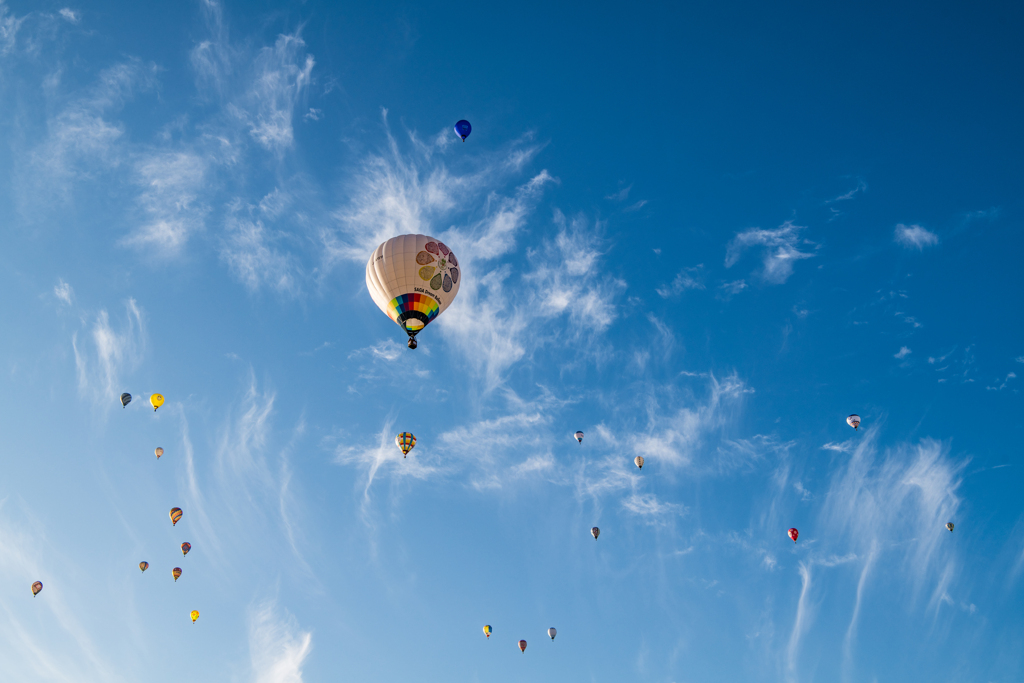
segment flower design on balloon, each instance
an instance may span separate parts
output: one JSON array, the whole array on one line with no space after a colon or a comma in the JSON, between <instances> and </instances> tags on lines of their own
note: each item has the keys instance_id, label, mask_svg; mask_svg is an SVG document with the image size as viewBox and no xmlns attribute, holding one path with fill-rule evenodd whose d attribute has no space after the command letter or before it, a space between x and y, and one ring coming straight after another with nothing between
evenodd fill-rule
<instances>
[{"instance_id":1,"label":"flower design on balloon","mask_svg":"<svg viewBox=\"0 0 1024 683\"><path fill-rule=\"evenodd\" d=\"M430 241L425 246L425 250L419 252L416 257L416 262L422 266L419 270L419 277L429 283L430 288L436 291L440 289L446 293L450 292L454 284L458 283L459 275L458 260L448 247L441 242Z\"/></svg>"}]
</instances>

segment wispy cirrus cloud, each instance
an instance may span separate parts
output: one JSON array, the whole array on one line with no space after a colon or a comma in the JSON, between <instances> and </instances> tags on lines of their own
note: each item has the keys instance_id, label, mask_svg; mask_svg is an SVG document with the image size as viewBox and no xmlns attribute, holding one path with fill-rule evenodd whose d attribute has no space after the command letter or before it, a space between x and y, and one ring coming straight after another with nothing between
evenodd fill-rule
<instances>
[{"instance_id":1,"label":"wispy cirrus cloud","mask_svg":"<svg viewBox=\"0 0 1024 683\"><path fill-rule=\"evenodd\" d=\"M764 282L771 284L782 284L792 275L795 263L800 260L812 258L815 254L799 250L801 247L814 245L807 240L800 238L800 233L806 227L796 225L791 221L787 221L778 228L773 230L754 228L738 233L728 246L724 265L729 268L736 264L746 250L761 246L763 268L758 274Z\"/></svg>"},{"instance_id":2,"label":"wispy cirrus cloud","mask_svg":"<svg viewBox=\"0 0 1024 683\"><path fill-rule=\"evenodd\" d=\"M906 346L902 346L900 349L893 357L901 360L905 358L912 353L911 349Z\"/></svg>"},{"instance_id":3,"label":"wispy cirrus cloud","mask_svg":"<svg viewBox=\"0 0 1024 683\"><path fill-rule=\"evenodd\" d=\"M912 225L898 224L894 231L894 240L902 246L908 249L915 249L921 252L924 248L937 245L939 241L938 236L934 233L919 225L914 224Z\"/></svg>"},{"instance_id":4,"label":"wispy cirrus cloud","mask_svg":"<svg viewBox=\"0 0 1024 683\"><path fill-rule=\"evenodd\" d=\"M69 306L73 303L73 288L61 278L58 283L54 288L54 296L60 301Z\"/></svg>"},{"instance_id":5,"label":"wispy cirrus cloud","mask_svg":"<svg viewBox=\"0 0 1024 683\"><path fill-rule=\"evenodd\" d=\"M142 359L146 343L145 327L141 310L134 299L129 299L125 306L126 310L123 324L118 330L112 326L108 312L104 309L97 314L89 334L80 342L77 331L72 338L80 394L89 398L97 404L107 404L112 407L125 389L122 385L122 375L136 368Z\"/></svg>"},{"instance_id":6,"label":"wispy cirrus cloud","mask_svg":"<svg viewBox=\"0 0 1024 683\"><path fill-rule=\"evenodd\" d=\"M281 615L275 601L269 600L255 606L250 610L248 619L249 631L249 648L253 679L257 683L303 683L303 667L306 659L312 650L312 633L301 629L293 616L287 614Z\"/></svg>"},{"instance_id":7,"label":"wispy cirrus cloud","mask_svg":"<svg viewBox=\"0 0 1024 683\"><path fill-rule=\"evenodd\" d=\"M698 264L697 266L685 268L677 274L670 285L664 285L656 289L657 294L663 298L667 298L680 295L687 290L701 290L705 289L704 278L704 268L703 264Z\"/></svg>"}]
</instances>

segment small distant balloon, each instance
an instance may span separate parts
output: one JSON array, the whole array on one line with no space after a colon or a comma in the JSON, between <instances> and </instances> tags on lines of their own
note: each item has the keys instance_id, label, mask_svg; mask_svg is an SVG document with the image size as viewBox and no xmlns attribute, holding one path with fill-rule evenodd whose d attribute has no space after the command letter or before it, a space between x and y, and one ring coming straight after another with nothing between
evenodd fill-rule
<instances>
[{"instance_id":1,"label":"small distant balloon","mask_svg":"<svg viewBox=\"0 0 1024 683\"><path fill-rule=\"evenodd\" d=\"M574 435L577 441L581 444L584 436L584 433L581 431L576 431Z\"/></svg>"},{"instance_id":2,"label":"small distant balloon","mask_svg":"<svg viewBox=\"0 0 1024 683\"><path fill-rule=\"evenodd\" d=\"M192 610L190 614L190 618L191 618L193 625L199 617L199 613L198 610Z\"/></svg>"},{"instance_id":3,"label":"small distant balloon","mask_svg":"<svg viewBox=\"0 0 1024 683\"><path fill-rule=\"evenodd\" d=\"M416 446L416 438L411 432L402 432L395 437L396 444L403 453L403 457L406 457L408 453Z\"/></svg>"},{"instance_id":4,"label":"small distant balloon","mask_svg":"<svg viewBox=\"0 0 1024 683\"><path fill-rule=\"evenodd\" d=\"M181 549L183 556L187 555L188 553L191 549L191 545L187 542L183 542L181 545Z\"/></svg>"},{"instance_id":5,"label":"small distant balloon","mask_svg":"<svg viewBox=\"0 0 1024 683\"><path fill-rule=\"evenodd\" d=\"M459 120L454 127L455 132L462 140L464 142L471 132L472 127L469 121L465 120Z\"/></svg>"},{"instance_id":6,"label":"small distant balloon","mask_svg":"<svg viewBox=\"0 0 1024 683\"><path fill-rule=\"evenodd\" d=\"M36 580L31 586L31 590L34 597L42 590L43 586L42 582Z\"/></svg>"},{"instance_id":7,"label":"small distant balloon","mask_svg":"<svg viewBox=\"0 0 1024 683\"><path fill-rule=\"evenodd\" d=\"M600 529L596 526L591 529L591 533L595 539L596 540L600 534Z\"/></svg>"},{"instance_id":8,"label":"small distant balloon","mask_svg":"<svg viewBox=\"0 0 1024 683\"><path fill-rule=\"evenodd\" d=\"M954 524L951 522L950 522L945 525L947 529L951 532L953 532L954 528Z\"/></svg>"},{"instance_id":9,"label":"small distant balloon","mask_svg":"<svg viewBox=\"0 0 1024 683\"><path fill-rule=\"evenodd\" d=\"M176 567L172 569L172 575L174 579L175 583L178 579L182 574L182 569L178 567Z\"/></svg>"},{"instance_id":10,"label":"small distant balloon","mask_svg":"<svg viewBox=\"0 0 1024 683\"><path fill-rule=\"evenodd\" d=\"M790 528L788 531L788 535L792 540L796 544L799 533L796 528Z\"/></svg>"},{"instance_id":11,"label":"small distant balloon","mask_svg":"<svg viewBox=\"0 0 1024 683\"><path fill-rule=\"evenodd\" d=\"M853 414L847 417L847 423L856 430L857 430L861 421L860 416Z\"/></svg>"},{"instance_id":12,"label":"small distant balloon","mask_svg":"<svg viewBox=\"0 0 1024 683\"><path fill-rule=\"evenodd\" d=\"M131 402L132 396L128 393L122 393L120 397L120 401L123 407L125 407Z\"/></svg>"},{"instance_id":13,"label":"small distant balloon","mask_svg":"<svg viewBox=\"0 0 1024 683\"><path fill-rule=\"evenodd\" d=\"M182 517L183 513L181 509L177 507L175 507L170 510L170 518L172 522L172 526L175 526Z\"/></svg>"},{"instance_id":14,"label":"small distant balloon","mask_svg":"<svg viewBox=\"0 0 1024 683\"><path fill-rule=\"evenodd\" d=\"M162 406L164 402L164 397L158 393L153 393L150 398L150 402L155 412L158 408Z\"/></svg>"},{"instance_id":15,"label":"small distant balloon","mask_svg":"<svg viewBox=\"0 0 1024 683\"><path fill-rule=\"evenodd\" d=\"M161 447L157 447L155 450L155 454L158 460L164 453L164 449Z\"/></svg>"},{"instance_id":16,"label":"small distant balloon","mask_svg":"<svg viewBox=\"0 0 1024 683\"><path fill-rule=\"evenodd\" d=\"M550 627L547 631L548 634L552 641L553 640L554 640L557 633L557 631L554 627Z\"/></svg>"},{"instance_id":17,"label":"small distant balloon","mask_svg":"<svg viewBox=\"0 0 1024 683\"><path fill-rule=\"evenodd\" d=\"M483 632L488 640L492 632L492 627L489 625L484 625L483 628Z\"/></svg>"},{"instance_id":18,"label":"small distant balloon","mask_svg":"<svg viewBox=\"0 0 1024 683\"><path fill-rule=\"evenodd\" d=\"M143 561L139 563L139 567L142 572L145 572L149 567L149 563L145 561Z\"/></svg>"},{"instance_id":19,"label":"small distant balloon","mask_svg":"<svg viewBox=\"0 0 1024 683\"><path fill-rule=\"evenodd\" d=\"M645 462L643 457L638 455L634 460L635 463L638 468L642 470L642 468Z\"/></svg>"},{"instance_id":20,"label":"small distant balloon","mask_svg":"<svg viewBox=\"0 0 1024 683\"><path fill-rule=\"evenodd\" d=\"M518 644L519 648L524 653L527 646L527 641L525 640L520 640Z\"/></svg>"}]
</instances>

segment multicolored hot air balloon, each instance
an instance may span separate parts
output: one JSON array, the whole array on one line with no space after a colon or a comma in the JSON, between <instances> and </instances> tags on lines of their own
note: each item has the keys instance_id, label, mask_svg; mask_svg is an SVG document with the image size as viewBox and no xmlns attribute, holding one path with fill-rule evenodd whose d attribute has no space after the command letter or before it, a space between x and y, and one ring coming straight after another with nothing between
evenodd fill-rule
<instances>
[{"instance_id":1,"label":"multicolored hot air balloon","mask_svg":"<svg viewBox=\"0 0 1024 683\"><path fill-rule=\"evenodd\" d=\"M792 540L796 544L799 533L796 528L790 528L788 531L788 535Z\"/></svg>"},{"instance_id":2,"label":"multicolored hot air balloon","mask_svg":"<svg viewBox=\"0 0 1024 683\"><path fill-rule=\"evenodd\" d=\"M187 542L183 542L181 545L181 549L183 556L186 556L190 550L191 549L191 545Z\"/></svg>"},{"instance_id":3,"label":"multicolored hot air balloon","mask_svg":"<svg viewBox=\"0 0 1024 683\"><path fill-rule=\"evenodd\" d=\"M470 122L466 120L460 120L453 126L456 133L464 143L466 139L471 132L472 128Z\"/></svg>"},{"instance_id":4,"label":"multicolored hot air balloon","mask_svg":"<svg viewBox=\"0 0 1024 683\"><path fill-rule=\"evenodd\" d=\"M642 470L644 463L645 462L643 457L638 455L634 460L634 462L638 468Z\"/></svg>"},{"instance_id":5,"label":"multicolored hot air balloon","mask_svg":"<svg viewBox=\"0 0 1024 683\"><path fill-rule=\"evenodd\" d=\"M954 524L951 522L950 522L946 524L946 528L952 533L954 529Z\"/></svg>"},{"instance_id":6,"label":"multicolored hot air balloon","mask_svg":"<svg viewBox=\"0 0 1024 683\"><path fill-rule=\"evenodd\" d=\"M851 414L846 420L848 424L856 430L857 430L861 421L860 417L855 414Z\"/></svg>"},{"instance_id":7,"label":"multicolored hot air balloon","mask_svg":"<svg viewBox=\"0 0 1024 683\"><path fill-rule=\"evenodd\" d=\"M150 398L150 402L155 412L158 408L162 406L164 402L164 397L158 393L153 393Z\"/></svg>"},{"instance_id":8,"label":"multicolored hot air balloon","mask_svg":"<svg viewBox=\"0 0 1024 683\"><path fill-rule=\"evenodd\" d=\"M576 431L574 435L577 441L581 444L584 436L584 433L581 431Z\"/></svg>"},{"instance_id":9,"label":"multicolored hot air balloon","mask_svg":"<svg viewBox=\"0 0 1024 683\"><path fill-rule=\"evenodd\" d=\"M143 561L139 563L139 567L142 572L145 572L149 567L149 563L145 561Z\"/></svg>"},{"instance_id":10,"label":"multicolored hot air balloon","mask_svg":"<svg viewBox=\"0 0 1024 683\"><path fill-rule=\"evenodd\" d=\"M176 567L172 569L172 575L174 579L175 583L178 579L182 574L182 569L178 567Z\"/></svg>"},{"instance_id":11,"label":"multicolored hot air balloon","mask_svg":"<svg viewBox=\"0 0 1024 683\"><path fill-rule=\"evenodd\" d=\"M520 640L518 643L519 649L524 653L527 646L527 641L525 640Z\"/></svg>"},{"instance_id":12,"label":"multicolored hot air balloon","mask_svg":"<svg viewBox=\"0 0 1024 683\"><path fill-rule=\"evenodd\" d=\"M170 511L170 518L172 522L172 526L175 526L182 517L183 513L181 509L177 507L173 507Z\"/></svg>"},{"instance_id":13,"label":"multicolored hot air balloon","mask_svg":"<svg viewBox=\"0 0 1024 683\"><path fill-rule=\"evenodd\" d=\"M191 618L193 625L199 617L199 613L198 610L192 610L190 614L190 618Z\"/></svg>"},{"instance_id":14,"label":"multicolored hot air balloon","mask_svg":"<svg viewBox=\"0 0 1024 683\"><path fill-rule=\"evenodd\" d=\"M42 590L43 586L42 582L36 580L31 586L31 590L34 597Z\"/></svg>"},{"instance_id":15,"label":"multicolored hot air balloon","mask_svg":"<svg viewBox=\"0 0 1024 683\"><path fill-rule=\"evenodd\" d=\"M484 625L483 628L483 632L488 640L492 632L492 627L489 625Z\"/></svg>"},{"instance_id":16,"label":"multicolored hot air balloon","mask_svg":"<svg viewBox=\"0 0 1024 683\"><path fill-rule=\"evenodd\" d=\"M549 636L552 641L554 640L557 633L556 629L554 627L550 627L547 631L547 632Z\"/></svg>"},{"instance_id":17,"label":"multicolored hot air balloon","mask_svg":"<svg viewBox=\"0 0 1024 683\"><path fill-rule=\"evenodd\" d=\"M406 457L408 453L416 446L416 438L411 432L402 432L395 437L396 444L403 453L403 457Z\"/></svg>"},{"instance_id":18,"label":"multicolored hot air balloon","mask_svg":"<svg viewBox=\"0 0 1024 683\"><path fill-rule=\"evenodd\" d=\"M596 526L591 529L591 533L595 539L596 540L597 540L599 535L600 535L600 529Z\"/></svg>"},{"instance_id":19,"label":"multicolored hot air balloon","mask_svg":"<svg viewBox=\"0 0 1024 683\"><path fill-rule=\"evenodd\" d=\"M378 307L408 334L408 348L415 349L417 345L415 336L447 309L458 293L462 274L456 256L445 244L429 236L418 234L409 234L391 238L380 245L371 255L366 267L366 284L372 299Z\"/></svg>"},{"instance_id":20,"label":"multicolored hot air balloon","mask_svg":"<svg viewBox=\"0 0 1024 683\"><path fill-rule=\"evenodd\" d=\"M128 393L122 393L120 397L120 401L123 407L125 407L131 402L132 396Z\"/></svg>"},{"instance_id":21,"label":"multicolored hot air balloon","mask_svg":"<svg viewBox=\"0 0 1024 683\"><path fill-rule=\"evenodd\" d=\"M154 452L158 460L164 453L164 449L161 447L157 447Z\"/></svg>"}]
</instances>

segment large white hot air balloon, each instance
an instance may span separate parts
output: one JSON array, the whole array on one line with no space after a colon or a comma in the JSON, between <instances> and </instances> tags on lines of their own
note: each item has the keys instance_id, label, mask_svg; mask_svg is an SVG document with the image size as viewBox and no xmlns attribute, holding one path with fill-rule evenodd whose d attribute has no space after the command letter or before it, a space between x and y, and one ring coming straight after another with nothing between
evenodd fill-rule
<instances>
[{"instance_id":1,"label":"large white hot air balloon","mask_svg":"<svg viewBox=\"0 0 1024 683\"><path fill-rule=\"evenodd\" d=\"M409 337L408 347L415 350L417 344L415 336L447 308L457 295L462 275L457 258L445 244L429 236L416 234L393 237L380 245L371 255L366 267L366 283L371 296L379 308L406 331Z\"/></svg>"}]
</instances>

